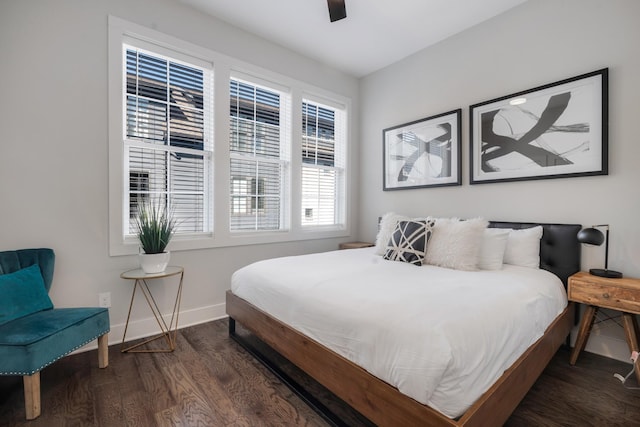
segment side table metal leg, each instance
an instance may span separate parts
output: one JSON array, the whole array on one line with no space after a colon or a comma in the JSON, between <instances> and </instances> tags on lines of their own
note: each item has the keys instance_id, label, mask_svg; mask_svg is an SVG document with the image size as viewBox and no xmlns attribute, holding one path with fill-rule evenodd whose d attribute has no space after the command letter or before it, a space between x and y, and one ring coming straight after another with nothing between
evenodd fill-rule
<instances>
[{"instance_id":1,"label":"side table metal leg","mask_svg":"<svg viewBox=\"0 0 640 427\"><path fill-rule=\"evenodd\" d=\"M147 283L143 278L142 282L144 286L142 287L143 293L160 329L161 329L162 333L158 338L163 337L166 339L168 346L168 351L173 351L172 343L171 342L170 331L152 294Z\"/></svg>"},{"instance_id":2,"label":"side table metal leg","mask_svg":"<svg viewBox=\"0 0 640 427\"><path fill-rule=\"evenodd\" d=\"M177 341L177 336L178 322L182 291L184 271L181 271L178 287L169 325L168 326L150 289L148 284L144 278L136 279L130 305L121 348L121 352L144 352L148 353L159 352L171 352L175 350ZM161 330L160 334L152 337L128 347L124 348L125 340L136 292L138 285ZM155 340L165 338L168 347L161 349L137 349L137 348Z\"/></svg>"},{"instance_id":3,"label":"side table metal leg","mask_svg":"<svg viewBox=\"0 0 640 427\"><path fill-rule=\"evenodd\" d=\"M167 326L161 314L156 302L151 293L147 283L143 278L136 281L135 287L139 285L147 303L155 318L157 323L161 330L161 334L155 336L133 345L125 349L121 350L121 352L168 352L173 351L171 344ZM160 338L165 338L169 347L168 349L136 350L135 349ZM135 295L135 289L132 298L132 305Z\"/></svg>"},{"instance_id":4,"label":"side table metal leg","mask_svg":"<svg viewBox=\"0 0 640 427\"><path fill-rule=\"evenodd\" d=\"M177 341L178 320L179 316L180 307L182 291L183 280L184 272L181 273L173 309L171 320L169 326L169 337L172 343L172 349L175 349Z\"/></svg>"},{"instance_id":5,"label":"side table metal leg","mask_svg":"<svg viewBox=\"0 0 640 427\"><path fill-rule=\"evenodd\" d=\"M121 352L125 352L124 345L128 328L128 326L130 319L131 313L138 284L138 280L136 279L135 281L129 308L126 322L121 345Z\"/></svg>"}]
</instances>

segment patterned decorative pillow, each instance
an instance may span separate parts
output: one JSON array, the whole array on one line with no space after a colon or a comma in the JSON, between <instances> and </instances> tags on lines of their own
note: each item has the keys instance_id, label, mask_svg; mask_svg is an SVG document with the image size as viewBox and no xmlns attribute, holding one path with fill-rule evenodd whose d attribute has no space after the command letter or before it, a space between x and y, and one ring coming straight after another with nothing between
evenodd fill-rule
<instances>
[{"instance_id":1,"label":"patterned decorative pillow","mask_svg":"<svg viewBox=\"0 0 640 427\"><path fill-rule=\"evenodd\" d=\"M428 241L432 234L432 228L435 222L424 220L408 220L404 221L399 221L389 241L386 251L383 256L384 259L395 261L405 262L419 266L422 265L426 252Z\"/></svg>"}]
</instances>

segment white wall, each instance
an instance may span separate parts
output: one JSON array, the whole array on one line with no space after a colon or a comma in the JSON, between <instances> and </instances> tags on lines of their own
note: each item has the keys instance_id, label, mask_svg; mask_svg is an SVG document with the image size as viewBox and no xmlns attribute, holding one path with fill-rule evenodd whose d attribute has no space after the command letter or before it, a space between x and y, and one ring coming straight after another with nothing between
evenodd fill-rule
<instances>
[{"instance_id":1,"label":"white wall","mask_svg":"<svg viewBox=\"0 0 640 427\"><path fill-rule=\"evenodd\" d=\"M633 0L534 0L524 4L362 79L361 84L360 209L359 238L365 240L375 239L377 217L390 210L411 215L424 215L472 217L478 216L498 220L582 223L586 225L607 223L611 225L610 268L620 270L627 276L640 278L640 188L640 142L637 130L640 95L640 57L638 53L640 2ZM599 69L609 66L609 176L604 176L476 185L469 186L469 132L468 125L470 105ZM462 107L463 186L382 192L382 129L451 110ZM628 360L629 354L619 327L607 327L602 333L615 339L591 337L587 350ZM601 267L604 259L604 247L583 249L583 268Z\"/></svg>"},{"instance_id":2,"label":"white wall","mask_svg":"<svg viewBox=\"0 0 640 427\"><path fill-rule=\"evenodd\" d=\"M97 305L99 292L110 292L112 297L111 320L112 326L111 343L121 340L133 284L119 278L120 272L139 266L136 256L108 257L108 169L107 38L107 15L113 15L353 99L353 119L358 124L358 85L357 80L202 14L174 0L60 0L59 1L3 1L0 5L0 244L0 250L34 247L52 247L58 255L51 296L56 306L78 306ZM179 252L172 252L172 263L185 266L185 276L180 326L224 316L224 293L229 287L231 274L239 267L262 258L337 249L338 242L353 239L345 238ZM156 329L150 313L141 304L132 316L134 324L127 337L148 334ZM175 295L175 280L153 283L161 308L170 309ZM353 125L353 153L357 154L358 129ZM358 207L353 203L351 214L355 217ZM357 174L357 162L352 170Z\"/></svg>"},{"instance_id":3,"label":"white wall","mask_svg":"<svg viewBox=\"0 0 640 427\"><path fill-rule=\"evenodd\" d=\"M360 159L351 165L359 184L352 189L352 218L357 218L359 240L375 239L377 216L389 210L412 214L483 216L491 219L596 223L608 223L612 225L610 267L640 278L640 228L635 224L640 208L637 185L640 180L640 145L635 131L640 97L640 56L634 43L640 40L640 29L635 22L640 14L640 2L633 0L534 0L361 80L359 100L357 80L241 31L171 0L29 1L0 2L0 250L44 246L57 250L56 271L51 296L57 306L96 305L99 292L112 292L112 343L121 339L132 286L118 277L122 271L138 266L134 256L108 257L107 70L107 15L113 15L352 98L354 120L362 119L352 132L353 154ZM604 67L610 68L610 174L606 176L468 186L468 105ZM463 187L382 192L382 129L459 107L463 107ZM269 257L334 249L341 238L310 241L180 252L172 253L172 262L186 267L181 326L224 315L224 294L233 271L251 261ZM589 341L588 349L626 359L627 353L617 327L601 331L616 338ZM134 312L134 336L154 331L149 312ZM583 250L585 268L599 266L602 255L600 248ZM158 287L160 304L168 308L174 295L171 281Z\"/></svg>"}]
</instances>

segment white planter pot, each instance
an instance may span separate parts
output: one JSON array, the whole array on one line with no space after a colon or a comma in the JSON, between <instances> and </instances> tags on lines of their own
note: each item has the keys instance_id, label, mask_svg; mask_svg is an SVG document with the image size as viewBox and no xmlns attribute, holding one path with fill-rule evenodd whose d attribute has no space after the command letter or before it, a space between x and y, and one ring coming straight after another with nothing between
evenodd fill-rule
<instances>
[{"instance_id":1,"label":"white planter pot","mask_svg":"<svg viewBox=\"0 0 640 427\"><path fill-rule=\"evenodd\" d=\"M140 264L143 271L148 274L160 273L165 271L170 259L170 252L162 252L164 253L152 254L145 254L143 253L139 254Z\"/></svg>"}]
</instances>

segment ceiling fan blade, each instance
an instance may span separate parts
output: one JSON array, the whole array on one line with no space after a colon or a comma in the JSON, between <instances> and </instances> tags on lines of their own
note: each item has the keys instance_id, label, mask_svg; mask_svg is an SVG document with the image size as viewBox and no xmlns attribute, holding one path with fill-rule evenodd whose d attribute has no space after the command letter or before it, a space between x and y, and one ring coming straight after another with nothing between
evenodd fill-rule
<instances>
[{"instance_id":1,"label":"ceiling fan blade","mask_svg":"<svg viewBox=\"0 0 640 427\"><path fill-rule=\"evenodd\" d=\"M338 20L346 18L346 13L345 0L327 0L330 18L330 22L334 22Z\"/></svg>"}]
</instances>

